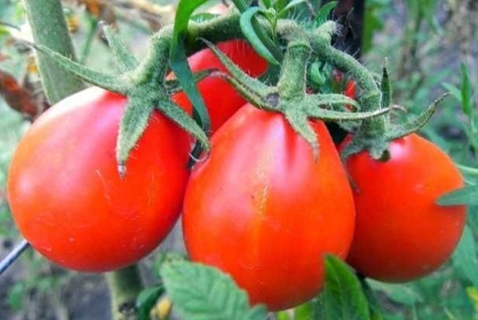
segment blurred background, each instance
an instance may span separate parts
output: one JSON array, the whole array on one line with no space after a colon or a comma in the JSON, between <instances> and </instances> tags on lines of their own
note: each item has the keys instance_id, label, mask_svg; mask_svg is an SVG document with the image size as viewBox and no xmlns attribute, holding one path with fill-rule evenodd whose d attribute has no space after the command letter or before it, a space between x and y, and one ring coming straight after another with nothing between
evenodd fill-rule
<instances>
[{"instance_id":1,"label":"blurred background","mask_svg":"<svg viewBox=\"0 0 478 320\"><path fill-rule=\"evenodd\" d=\"M363 63L378 73L387 58L394 87L393 100L413 114L417 114L446 90L453 94L443 103L428 125L420 133L442 147L460 167L469 185L478 182L478 116L476 88L478 81L478 0L357 0L340 2L351 6L364 5L363 21L354 17L359 11L345 16L356 31L362 29L361 48L358 52ZM43 95L32 51L21 41L32 40L21 1L0 0L0 260L21 240L11 218L5 192L5 186L10 158L17 143L29 125L48 105ZM110 318L108 290L102 275L83 274L67 271L53 265L32 250L28 250L0 279L0 320L58 320L75 319L104 320ZM388 319L478 319L478 272L475 242L478 232L476 207L469 210L467 231L451 261L437 272L421 280L403 285L391 285L374 282L369 283L378 293ZM114 70L114 63L102 36L99 21L114 25L135 55L139 58L146 53L148 37L155 31L173 20L176 1L166 0L64 0L64 8L79 60L88 66L107 72ZM156 252L140 263L147 284L156 282L158 260L163 257ZM158 251L184 251L178 227ZM211 1L203 10L210 10L218 1Z\"/></svg>"}]
</instances>

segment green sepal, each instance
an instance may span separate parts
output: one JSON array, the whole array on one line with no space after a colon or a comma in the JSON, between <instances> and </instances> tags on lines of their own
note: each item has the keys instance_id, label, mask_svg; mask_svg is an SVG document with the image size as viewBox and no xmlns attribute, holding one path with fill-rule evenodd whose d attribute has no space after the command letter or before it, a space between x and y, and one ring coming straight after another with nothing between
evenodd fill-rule
<instances>
[{"instance_id":1,"label":"green sepal","mask_svg":"<svg viewBox=\"0 0 478 320\"><path fill-rule=\"evenodd\" d=\"M383 108L391 106L392 102L392 88L391 81L389 76L388 67L388 62L386 59L383 68L382 78L381 81L380 86L382 94L382 100L381 105Z\"/></svg>"},{"instance_id":2,"label":"green sepal","mask_svg":"<svg viewBox=\"0 0 478 320\"><path fill-rule=\"evenodd\" d=\"M121 72L125 72L134 70L139 64L135 57L132 55L126 46L120 39L113 29L107 25L103 25L103 31L113 54L115 58Z\"/></svg>"},{"instance_id":3,"label":"green sepal","mask_svg":"<svg viewBox=\"0 0 478 320\"><path fill-rule=\"evenodd\" d=\"M211 50L224 66L229 73L217 71L212 73L212 76L220 77L229 82L240 94L246 98L246 100L252 103L259 108L267 110L275 110L275 106L270 104L265 97L269 96L275 92L275 89L268 86L256 79L248 75L244 72L236 65L221 51L213 44L205 39L201 39Z\"/></svg>"},{"instance_id":4,"label":"green sepal","mask_svg":"<svg viewBox=\"0 0 478 320\"><path fill-rule=\"evenodd\" d=\"M314 159L317 160L319 155L319 145L316 133L311 127L308 121L308 116L306 113L299 109L289 107L285 107L283 113L285 117L296 133L300 135L311 147L313 152ZM292 100L286 103L294 103Z\"/></svg>"},{"instance_id":5,"label":"green sepal","mask_svg":"<svg viewBox=\"0 0 478 320\"><path fill-rule=\"evenodd\" d=\"M170 79L164 81L164 86L165 84L166 89L170 95L173 94L183 91L182 87L177 79ZM215 70L216 69L206 69L208 70L203 70L195 73L193 74L194 82L199 82L212 74Z\"/></svg>"},{"instance_id":6,"label":"green sepal","mask_svg":"<svg viewBox=\"0 0 478 320\"><path fill-rule=\"evenodd\" d=\"M258 32L264 32L264 30L260 28L256 28L254 23L255 15L262 12L266 12L262 8L256 7L251 7L241 14L240 21L240 26L242 31L244 35L255 50L255 51L270 63L275 65L279 65L279 63L267 46L265 45L261 39L261 37L267 37L267 35L259 35Z\"/></svg>"},{"instance_id":7,"label":"green sepal","mask_svg":"<svg viewBox=\"0 0 478 320\"><path fill-rule=\"evenodd\" d=\"M45 46L32 43L28 43L42 54L48 57L65 69L74 74L83 80L94 85L98 86L110 91L119 93L126 94L131 86L131 82L126 79L127 75L115 76L102 73L92 70L52 50Z\"/></svg>"},{"instance_id":8,"label":"green sepal","mask_svg":"<svg viewBox=\"0 0 478 320\"><path fill-rule=\"evenodd\" d=\"M229 73L240 82L245 84L249 87L251 91L261 92L262 91L268 91L269 87L257 79L250 76L243 71L226 55L220 50L211 42L205 39L201 39L211 50L216 56L224 66Z\"/></svg>"},{"instance_id":9,"label":"green sepal","mask_svg":"<svg viewBox=\"0 0 478 320\"><path fill-rule=\"evenodd\" d=\"M126 171L126 162L132 149L134 148L147 126L148 122L157 102L157 95L149 93L147 89L138 89L133 95L129 97L125 112L121 120L117 142L116 151L116 157L118 165L118 171L121 177L124 178Z\"/></svg>"},{"instance_id":10,"label":"green sepal","mask_svg":"<svg viewBox=\"0 0 478 320\"><path fill-rule=\"evenodd\" d=\"M318 94L312 95L312 96L319 106L340 106L349 105L355 107L356 111L360 109L360 107L359 103L355 100L349 97L342 94L328 93L326 94Z\"/></svg>"},{"instance_id":11,"label":"green sepal","mask_svg":"<svg viewBox=\"0 0 478 320\"><path fill-rule=\"evenodd\" d=\"M210 143L207 135L197 123L185 111L175 104L169 99L161 99L156 106L163 114L175 123L180 127L189 133L196 138L204 150L209 151L210 149Z\"/></svg>"},{"instance_id":12,"label":"green sepal","mask_svg":"<svg viewBox=\"0 0 478 320\"><path fill-rule=\"evenodd\" d=\"M433 102L418 116L412 120L405 124L396 125L395 127L388 132L387 136L388 142L408 135L419 130L422 127L427 124L429 120L436 110L440 102L441 102L447 97L452 94L448 92L441 96Z\"/></svg>"}]
</instances>

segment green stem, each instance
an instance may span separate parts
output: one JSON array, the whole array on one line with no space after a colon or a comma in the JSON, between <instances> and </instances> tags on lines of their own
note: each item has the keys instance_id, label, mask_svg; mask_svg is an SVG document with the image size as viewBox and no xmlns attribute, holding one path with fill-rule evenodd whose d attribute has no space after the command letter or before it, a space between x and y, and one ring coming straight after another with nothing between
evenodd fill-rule
<instances>
[{"instance_id":1,"label":"green stem","mask_svg":"<svg viewBox=\"0 0 478 320\"><path fill-rule=\"evenodd\" d=\"M67 57L75 58L74 49L67 27L60 0L25 0L25 4L29 23L32 29L34 40L37 44L41 44ZM44 88L49 102L53 104L74 93L84 89L83 83L75 76L62 68L48 57L38 54L38 63Z\"/></svg>"},{"instance_id":2,"label":"green stem","mask_svg":"<svg viewBox=\"0 0 478 320\"><path fill-rule=\"evenodd\" d=\"M288 43L287 50L282 65L279 81L277 85L280 97L289 100L293 99L295 97L302 96L305 94L306 84L306 69L311 50L310 46L306 38L300 37L300 33L295 33L296 37Z\"/></svg>"},{"instance_id":3,"label":"green stem","mask_svg":"<svg viewBox=\"0 0 478 320\"><path fill-rule=\"evenodd\" d=\"M136 311L135 306L136 299L143 287L138 266L135 264L125 268L107 273L106 277L110 291L111 296L112 314L114 320L124 320L131 319L134 315Z\"/></svg>"}]
</instances>

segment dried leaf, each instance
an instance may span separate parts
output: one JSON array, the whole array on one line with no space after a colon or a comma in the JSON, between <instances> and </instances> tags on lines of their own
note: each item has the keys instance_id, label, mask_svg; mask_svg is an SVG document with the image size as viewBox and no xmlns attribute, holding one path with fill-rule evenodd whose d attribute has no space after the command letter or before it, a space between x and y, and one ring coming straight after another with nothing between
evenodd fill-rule
<instances>
[{"instance_id":1,"label":"dried leaf","mask_svg":"<svg viewBox=\"0 0 478 320\"><path fill-rule=\"evenodd\" d=\"M36 103L30 91L21 86L13 76L6 72L0 69L0 94L5 100L10 107L28 117L33 119L37 117L41 112L43 108Z\"/></svg>"}]
</instances>

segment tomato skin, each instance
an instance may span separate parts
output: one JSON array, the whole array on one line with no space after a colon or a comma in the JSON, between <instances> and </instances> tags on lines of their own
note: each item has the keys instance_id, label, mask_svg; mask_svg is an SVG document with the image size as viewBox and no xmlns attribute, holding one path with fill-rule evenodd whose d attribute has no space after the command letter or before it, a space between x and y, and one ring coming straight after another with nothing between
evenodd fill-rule
<instances>
[{"instance_id":1,"label":"tomato skin","mask_svg":"<svg viewBox=\"0 0 478 320\"><path fill-rule=\"evenodd\" d=\"M386 282L407 282L424 276L435 270L449 258L460 239L466 219L466 206L440 207L434 203L441 195L463 186L463 179L450 158L435 145L415 134L411 135L393 141L390 145L391 159L385 163L374 160L365 152L350 157L347 161L347 169L354 186L353 190L357 214L354 240L347 261L363 275Z\"/></svg>"},{"instance_id":2,"label":"tomato skin","mask_svg":"<svg viewBox=\"0 0 478 320\"><path fill-rule=\"evenodd\" d=\"M14 154L9 170L8 183L8 197L14 219L20 231L33 247L50 260L64 267L80 271L93 272L102 272L124 267L137 261L153 250L168 233L178 218L188 176L187 164L190 147L188 135L156 111L152 115L147 128L126 163L126 175L122 180L117 171L115 149L120 119L126 107L126 98L99 88L89 88L59 102L38 118L23 138Z\"/></svg>"},{"instance_id":3,"label":"tomato skin","mask_svg":"<svg viewBox=\"0 0 478 320\"><path fill-rule=\"evenodd\" d=\"M203 98L210 117L211 125L211 133L215 131L241 107L247 102L232 86L223 79L215 77L208 77L198 82L198 88ZM218 43L217 47L245 72L253 77L257 77L263 74L267 68L267 62L255 52L251 46L244 40L231 40L226 42ZM189 57L188 60L192 72L196 72L209 69L216 69L223 72L228 72L224 66L210 49L204 49ZM172 100L184 109L187 113L192 114L192 106L184 92L180 92L172 96Z\"/></svg>"},{"instance_id":4,"label":"tomato skin","mask_svg":"<svg viewBox=\"0 0 478 320\"><path fill-rule=\"evenodd\" d=\"M238 285L248 292L251 304L265 303L271 311L290 308L310 299L318 294L324 281L324 253L331 253L343 258L347 255L353 235L355 213L351 191L337 152L323 123L319 121L312 122L320 143L320 153L316 161L309 145L296 134L281 114L263 111L246 104L211 137L212 150L207 159L194 167L187 188L183 210L183 232L187 250L192 260L217 267L231 275Z\"/></svg>"}]
</instances>

